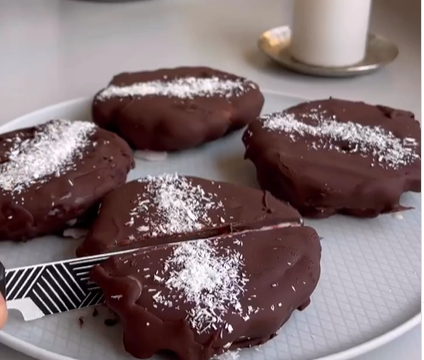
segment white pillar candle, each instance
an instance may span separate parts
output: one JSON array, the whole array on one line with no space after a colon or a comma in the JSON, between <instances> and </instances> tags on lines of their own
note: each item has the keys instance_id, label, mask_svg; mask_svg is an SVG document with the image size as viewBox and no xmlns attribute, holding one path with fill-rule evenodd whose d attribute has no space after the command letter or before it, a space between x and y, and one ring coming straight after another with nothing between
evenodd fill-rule
<instances>
[{"instance_id":1,"label":"white pillar candle","mask_svg":"<svg viewBox=\"0 0 424 360\"><path fill-rule=\"evenodd\" d=\"M363 60L365 55L370 12L372 0L294 0L294 15L292 31L292 38L290 50L293 57L299 61L309 65L327 67L340 67L352 65Z\"/></svg>"}]
</instances>

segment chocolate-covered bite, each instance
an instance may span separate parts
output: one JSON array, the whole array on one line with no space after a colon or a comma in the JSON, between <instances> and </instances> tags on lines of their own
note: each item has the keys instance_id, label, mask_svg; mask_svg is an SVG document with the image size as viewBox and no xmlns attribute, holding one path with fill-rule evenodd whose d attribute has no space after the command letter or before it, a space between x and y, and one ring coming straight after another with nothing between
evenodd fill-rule
<instances>
[{"instance_id":1,"label":"chocolate-covered bite","mask_svg":"<svg viewBox=\"0 0 424 360\"><path fill-rule=\"evenodd\" d=\"M420 125L412 113L381 106L373 106L364 103L333 99L303 103L281 112L263 116L249 125L243 137L246 148L245 158L251 160L256 167L258 180L262 188L270 191L273 195L290 203L304 216L323 218L339 213L362 217L375 217L382 213L398 211L405 209L399 202L402 193L406 191L421 192L421 146Z\"/></svg>"},{"instance_id":2,"label":"chocolate-covered bite","mask_svg":"<svg viewBox=\"0 0 424 360\"><path fill-rule=\"evenodd\" d=\"M166 174L161 176L144 178L130 182L108 194L102 201L99 213L84 242L77 252L79 256L92 255L111 251L117 249L121 250L165 243L210 237L240 231L284 224L301 222L299 212L272 196L269 192L228 183L193 177Z\"/></svg>"},{"instance_id":3,"label":"chocolate-covered bite","mask_svg":"<svg viewBox=\"0 0 424 360\"><path fill-rule=\"evenodd\" d=\"M127 174L133 165L132 151L126 143L115 134L101 129L92 123L83 121L53 120L41 125L18 130L0 135L0 240L10 240L21 241L62 230L85 215L87 211L97 205L104 195L121 184L125 183Z\"/></svg>"},{"instance_id":4,"label":"chocolate-covered bite","mask_svg":"<svg viewBox=\"0 0 424 360\"><path fill-rule=\"evenodd\" d=\"M180 360L204 360L228 350L262 344L273 338L295 309L304 309L309 303L309 299L317 284L320 274L320 263L321 249L318 236L312 228L298 226L262 231L254 231L215 238L161 246L120 257L114 257L92 271L92 278L103 290L107 305L119 315L123 327L125 348L131 355L141 359L149 358L159 351L166 350L175 353Z\"/></svg>"},{"instance_id":5,"label":"chocolate-covered bite","mask_svg":"<svg viewBox=\"0 0 424 360\"><path fill-rule=\"evenodd\" d=\"M205 67L179 67L179 68L119 74L113 78L109 85L94 97L92 109L93 120L100 126L117 133L125 139L132 147L143 150L164 151L175 151L185 149L218 139L227 133L245 126L259 116L265 99L256 84L242 77Z\"/></svg>"}]
</instances>

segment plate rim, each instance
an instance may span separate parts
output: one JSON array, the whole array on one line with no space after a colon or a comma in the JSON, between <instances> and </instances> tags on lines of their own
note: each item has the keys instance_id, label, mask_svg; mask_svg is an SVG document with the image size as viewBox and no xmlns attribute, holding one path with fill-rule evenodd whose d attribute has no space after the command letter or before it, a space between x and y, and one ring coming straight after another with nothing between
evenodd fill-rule
<instances>
[{"instance_id":1,"label":"plate rim","mask_svg":"<svg viewBox=\"0 0 424 360\"><path fill-rule=\"evenodd\" d=\"M390 330L372 339L338 352L315 359L316 360L348 360L364 354L376 349L396 339L402 335L408 332L421 323L421 311L419 313L410 318L399 325L394 327ZM8 335L3 329L0 333L0 343L1 343L21 353L40 360L81 360L76 358L72 358L65 355L58 354L27 342L9 334ZM29 117L37 116L45 112L64 107L82 104L92 101L93 97L89 97L85 96L50 105L28 113L4 123L0 125L0 133L4 128L13 123L19 123L26 120ZM277 95L291 98L291 99L311 101L311 99L264 88L259 89L265 94Z\"/></svg>"}]
</instances>

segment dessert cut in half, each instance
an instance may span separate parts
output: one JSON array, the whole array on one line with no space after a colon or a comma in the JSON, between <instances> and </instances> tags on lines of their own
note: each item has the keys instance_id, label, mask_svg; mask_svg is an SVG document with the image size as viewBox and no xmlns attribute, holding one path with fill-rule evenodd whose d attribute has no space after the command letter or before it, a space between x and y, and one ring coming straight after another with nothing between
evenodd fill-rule
<instances>
[{"instance_id":1,"label":"dessert cut in half","mask_svg":"<svg viewBox=\"0 0 424 360\"><path fill-rule=\"evenodd\" d=\"M264 102L264 97L255 83L244 78L221 71L205 67L179 67L171 69L163 69L119 74L114 77L108 86L96 94L93 101L92 112L94 122L101 127L118 133L135 149L159 152L177 151L197 146L217 139L232 131L242 128L259 116Z\"/></svg>"},{"instance_id":2,"label":"dessert cut in half","mask_svg":"<svg viewBox=\"0 0 424 360\"><path fill-rule=\"evenodd\" d=\"M362 217L374 217L384 213L400 211L405 209L400 203L400 196L407 191L421 192L421 126L412 113L383 106L329 98L325 100L313 101L300 104L286 110L262 116L250 124L243 137L243 141L246 147L245 158L251 160L256 167L258 180L262 188L269 191L275 196L290 203L304 216L322 218L338 213Z\"/></svg>"},{"instance_id":3,"label":"dessert cut in half","mask_svg":"<svg viewBox=\"0 0 424 360\"><path fill-rule=\"evenodd\" d=\"M133 166L133 154L126 142L113 133L101 129L91 122L62 120L52 120L41 125L20 129L0 135L0 240L24 241L39 236L54 233L68 227L86 215L89 210L96 206L106 193L125 183L127 174Z\"/></svg>"},{"instance_id":4,"label":"dessert cut in half","mask_svg":"<svg viewBox=\"0 0 424 360\"><path fill-rule=\"evenodd\" d=\"M320 275L321 248L318 234L311 228L292 223L291 226L272 229L253 230L206 239L163 245L138 251L121 257L115 256L92 270L91 277L104 292L107 305L118 314L122 322L124 347L132 356L146 360L159 351L173 352L180 360L205 360L229 350L262 344L271 339L296 309L303 310L310 302L310 297L316 286Z\"/></svg>"},{"instance_id":5,"label":"dessert cut in half","mask_svg":"<svg viewBox=\"0 0 424 360\"><path fill-rule=\"evenodd\" d=\"M205 238L266 227L275 227L301 223L301 217L296 210L272 196L269 192L229 183L173 174L165 174L160 176L147 177L132 181L111 192L103 199L98 215L85 240L77 251L77 255L83 256L160 244Z\"/></svg>"},{"instance_id":6,"label":"dessert cut in half","mask_svg":"<svg viewBox=\"0 0 424 360\"><path fill-rule=\"evenodd\" d=\"M164 350L173 352L182 360L204 360L228 350L261 344L272 338L294 310L306 308L319 279L321 248L318 235L312 228L303 226L299 213L291 207L275 198L266 191L196 177L166 174L155 177L148 177L133 181L110 193L104 198L98 216L85 241L79 249L79 256L134 248L134 253L114 257L92 270L91 278L104 292L107 305L119 315L123 325L125 349L133 356L144 359Z\"/></svg>"}]
</instances>

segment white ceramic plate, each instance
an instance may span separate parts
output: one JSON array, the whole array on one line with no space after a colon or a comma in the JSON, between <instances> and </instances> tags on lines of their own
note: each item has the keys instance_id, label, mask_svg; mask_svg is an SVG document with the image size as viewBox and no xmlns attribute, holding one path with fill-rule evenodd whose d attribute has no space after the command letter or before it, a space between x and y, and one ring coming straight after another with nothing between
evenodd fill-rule
<instances>
[{"instance_id":1,"label":"white ceramic plate","mask_svg":"<svg viewBox=\"0 0 424 360\"><path fill-rule=\"evenodd\" d=\"M416 207L413 211L404 212L402 220L389 215L370 220L336 216L326 220L308 221L323 237L322 276L317 289L312 297L312 304L303 312L296 312L275 339L256 349L248 349L240 352L240 360L309 360L318 358L322 360L346 360L375 348L399 336L420 322L421 282L420 274L421 262L421 195L408 193L402 199L403 204ZM4 330L0 332L0 341L24 353L41 360L122 360L131 358L122 349L120 327L105 327L104 319L111 316L103 306L98 317L92 317L92 308L51 316L26 324L18 314L12 314ZM164 162L148 162L138 161L136 169L130 173L129 179L170 171L236 182L256 186L255 171L250 162L243 160L244 147L241 142L241 131L215 142L196 149L169 156ZM0 257L7 267L21 266L71 257L77 245L75 241L49 236L22 244L6 242L0 243ZM90 109L91 99L79 99L43 109L15 120L0 128L1 133L17 128L37 124L53 118L90 119ZM264 112L280 110L298 103L302 100L267 91ZM79 316L84 316L84 327L79 327Z\"/></svg>"}]
</instances>

